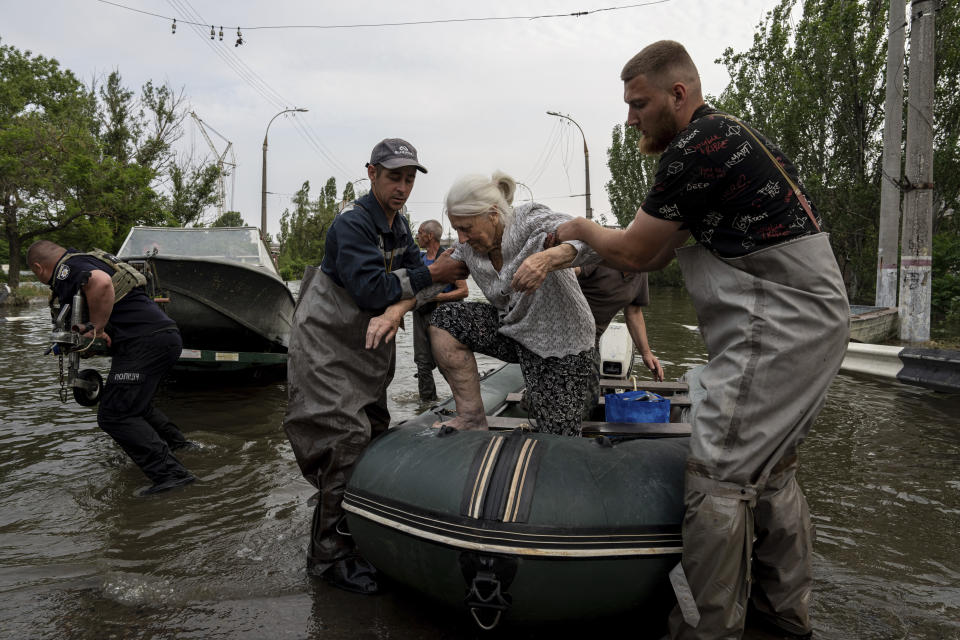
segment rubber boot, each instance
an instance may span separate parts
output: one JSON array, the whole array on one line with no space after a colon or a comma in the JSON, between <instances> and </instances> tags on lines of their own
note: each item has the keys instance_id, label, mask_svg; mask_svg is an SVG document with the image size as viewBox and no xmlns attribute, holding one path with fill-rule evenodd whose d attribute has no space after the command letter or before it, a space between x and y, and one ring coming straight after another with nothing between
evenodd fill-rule
<instances>
[{"instance_id":1,"label":"rubber boot","mask_svg":"<svg viewBox=\"0 0 960 640\"><path fill-rule=\"evenodd\" d=\"M421 402L432 402L437 400L436 387L432 370L425 367L419 367L416 376L418 380L419 395Z\"/></svg>"},{"instance_id":2,"label":"rubber boot","mask_svg":"<svg viewBox=\"0 0 960 640\"><path fill-rule=\"evenodd\" d=\"M338 560L320 575L321 579L331 585L346 591L367 595L373 595L381 592L382 588L378 580L378 572L370 563L357 554Z\"/></svg>"},{"instance_id":3,"label":"rubber boot","mask_svg":"<svg viewBox=\"0 0 960 640\"><path fill-rule=\"evenodd\" d=\"M191 474L156 483L157 484L138 490L135 495L141 497L163 492L192 483L197 479Z\"/></svg>"}]
</instances>

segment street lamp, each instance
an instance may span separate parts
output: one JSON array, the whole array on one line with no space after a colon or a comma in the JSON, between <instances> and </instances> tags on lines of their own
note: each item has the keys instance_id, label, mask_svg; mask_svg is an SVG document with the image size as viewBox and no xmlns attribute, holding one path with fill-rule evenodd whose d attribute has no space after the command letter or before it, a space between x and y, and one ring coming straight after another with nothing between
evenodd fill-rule
<instances>
[{"instance_id":1,"label":"street lamp","mask_svg":"<svg viewBox=\"0 0 960 640\"><path fill-rule=\"evenodd\" d=\"M556 116L568 120L574 124L580 131L583 141L585 161L585 186L586 208L586 219L592 219L592 212L590 194L589 167L589 154L585 136L582 129L578 123L569 116L555 111L546 111L548 115Z\"/></svg>"},{"instance_id":2,"label":"street lamp","mask_svg":"<svg viewBox=\"0 0 960 640\"><path fill-rule=\"evenodd\" d=\"M267 224L267 163L268 135L270 126L277 117L288 112L307 112L308 110L303 108L284 109L272 117L267 126L263 143L262 152L262 183L261 206L261 237L266 245L267 234L266 230Z\"/></svg>"},{"instance_id":3,"label":"street lamp","mask_svg":"<svg viewBox=\"0 0 960 640\"><path fill-rule=\"evenodd\" d=\"M347 183L354 186L354 195L356 200L356 185L363 181L368 181L370 178L358 178L360 179L353 180ZM338 206L336 216L343 212L349 202L345 199L343 199Z\"/></svg>"},{"instance_id":4,"label":"street lamp","mask_svg":"<svg viewBox=\"0 0 960 640\"><path fill-rule=\"evenodd\" d=\"M522 182L516 182L517 186L521 186L525 188L528 192L530 197L530 201L533 202L534 198L533 196L532 189L526 184Z\"/></svg>"}]
</instances>

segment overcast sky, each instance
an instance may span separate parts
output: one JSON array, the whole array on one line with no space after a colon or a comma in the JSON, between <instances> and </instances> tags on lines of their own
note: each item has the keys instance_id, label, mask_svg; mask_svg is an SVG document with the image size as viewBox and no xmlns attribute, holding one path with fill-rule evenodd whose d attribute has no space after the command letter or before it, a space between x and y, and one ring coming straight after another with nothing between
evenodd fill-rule
<instances>
[{"instance_id":1,"label":"overcast sky","mask_svg":"<svg viewBox=\"0 0 960 640\"><path fill-rule=\"evenodd\" d=\"M756 26L777 0L670 0L644 6L617 0L529 0L366 2L162 0L116 0L118 4L166 17L158 18L94 0L4 2L0 30L2 43L54 58L87 82L119 69L127 86L136 89L148 80L182 89L199 118L233 144L237 163L234 192L226 195L248 224L260 226L262 137L271 118L284 108L303 107L309 112L275 118L269 130L267 228L274 235L292 194L308 179L314 194L333 175L341 192L346 182L366 177L364 165L374 144L385 137L402 137L413 143L430 173L419 176L407 206L415 223L441 218L443 197L451 183L462 174L503 170L529 186L535 200L572 215L584 215L584 157L580 131L564 120L546 114L547 109L569 114L583 129L589 149L592 204L595 216L608 214L606 152L614 125L626 119L619 72L624 62L645 45L663 38L683 42L699 67L705 92L718 95L730 81L724 68L714 62L728 46L740 52L750 46ZM309 28L255 29L281 25L340 25L560 14L624 6L584 16L334 29ZM211 153L197 126L189 119L179 148L200 157ZM209 39L210 27L189 27L187 19L224 28L224 41ZM237 26L241 25L244 45L235 47ZM176 35L171 34L171 17L178 17ZM219 152L227 144L212 134ZM530 197L521 186L516 201Z\"/></svg>"}]
</instances>

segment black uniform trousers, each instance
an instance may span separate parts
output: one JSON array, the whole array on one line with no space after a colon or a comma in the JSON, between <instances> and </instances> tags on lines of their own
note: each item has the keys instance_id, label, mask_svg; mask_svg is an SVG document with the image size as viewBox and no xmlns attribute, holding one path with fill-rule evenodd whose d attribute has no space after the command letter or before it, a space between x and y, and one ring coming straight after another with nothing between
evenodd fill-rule
<instances>
[{"instance_id":1,"label":"black uniform trousers","mask_svg":"<svg viewBox=\"0 0 960 640\"><path fill-rule=\"evenodd\" d=\"M153 406L152 401L160 381L177 361L182 349L181 336L176 328L168 328L148 335L127 340L113 347L111 369L102 393L98 413L98 424L127 454L155 484L192 475L171 452L171 448L177 448L188 443L182 433L164 414Z\"/></svg>"}]
</instances>

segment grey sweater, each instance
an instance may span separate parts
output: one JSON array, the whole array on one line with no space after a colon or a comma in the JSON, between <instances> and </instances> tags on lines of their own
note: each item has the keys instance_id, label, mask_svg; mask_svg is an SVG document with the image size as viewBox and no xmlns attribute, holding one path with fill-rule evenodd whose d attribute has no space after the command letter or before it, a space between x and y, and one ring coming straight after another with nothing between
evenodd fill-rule
<instances>
[{"instance_id":1,"label":"grey sweater","mask_svg":"<svg viewBox=\"0 0 960 640\"><path fill-rule=\"evenodd\" d=\"M525 259L541 250L547 234L572 217L552 210L538 203L515 206L513 219L504 230L501 246L503 261L502 269L497 273L487 256L478 254L468 245L459 243L454 246L453 258L466 262L472 276L491 304L498 309L501 323L499 332L513 339L537 355L543 357L560 357L577 353L593 348L595 330L593 317L572 269L563 269L549 273L541 287L532 292L524 293L513 291L510 285L515 273ZM577 253L573 266L600 261L599 257L586 245L578 241L572 241Z\"/></svg>"}]
</instances>

